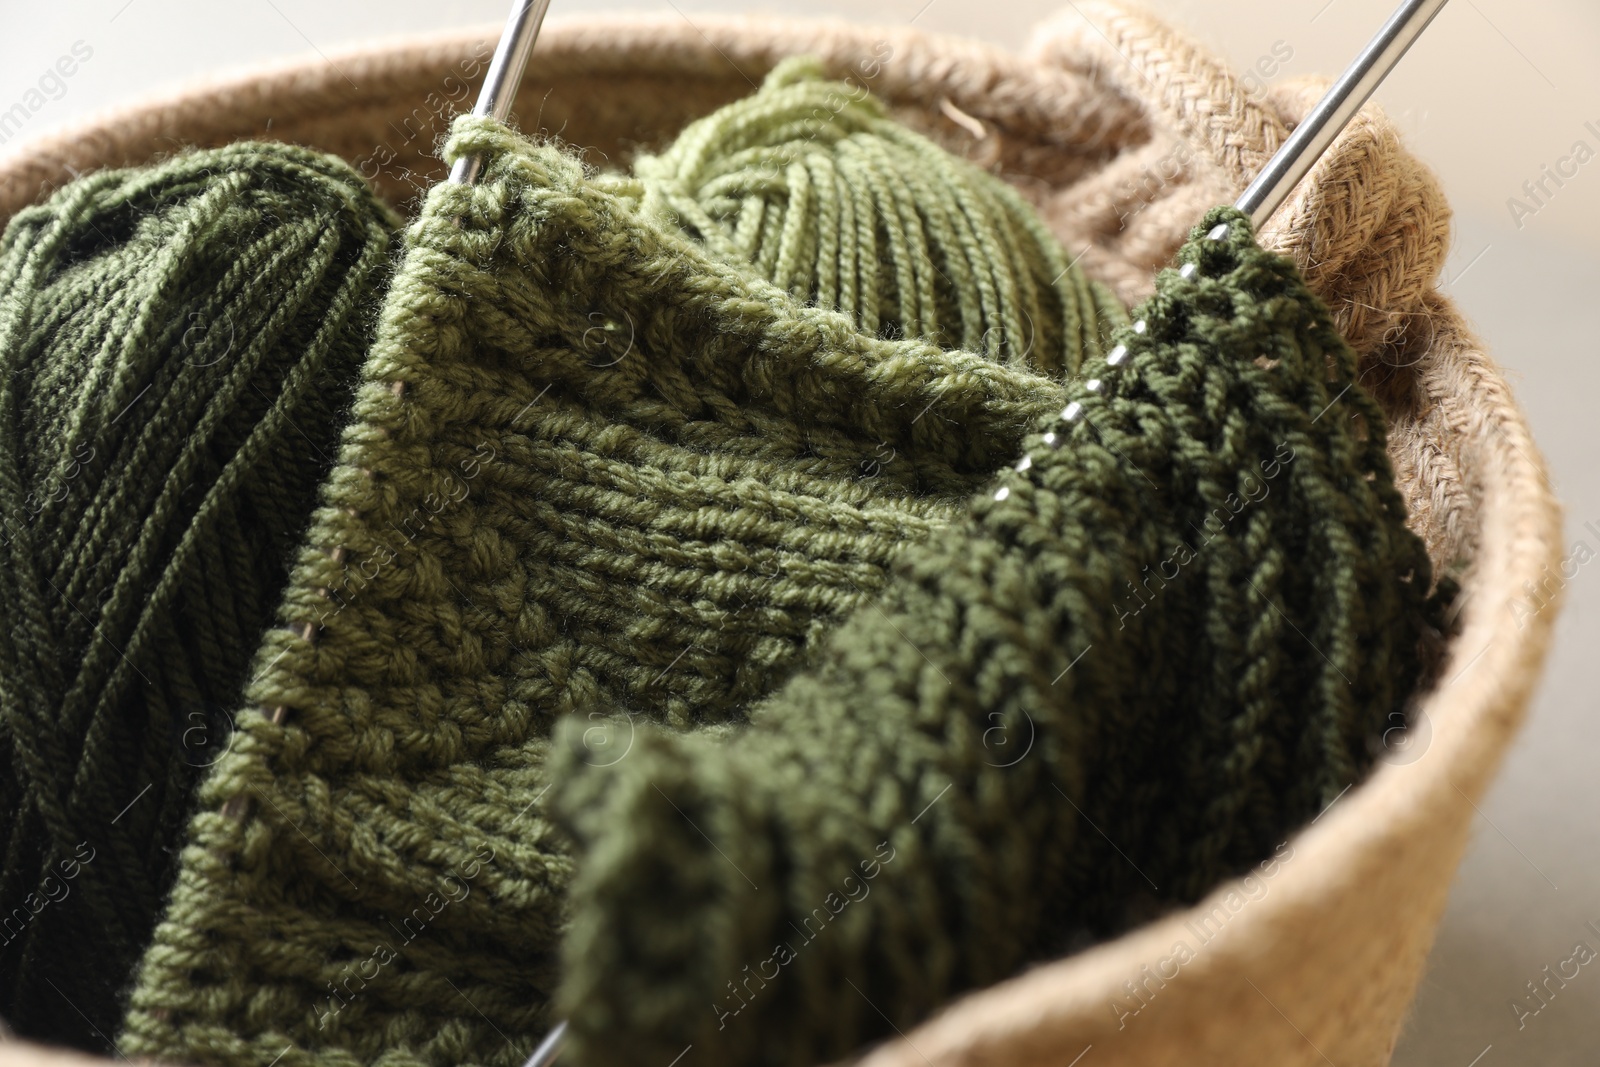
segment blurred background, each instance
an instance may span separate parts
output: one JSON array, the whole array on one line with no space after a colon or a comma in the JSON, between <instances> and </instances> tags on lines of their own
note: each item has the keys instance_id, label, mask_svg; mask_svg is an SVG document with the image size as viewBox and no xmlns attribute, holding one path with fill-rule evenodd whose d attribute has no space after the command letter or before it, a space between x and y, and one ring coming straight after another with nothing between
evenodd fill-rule
<instances>
[{"instance_id":1,"label":"blurred background","mask_svg":"<svg viewBox=\"0 0 1600 1067\"><path fill-rule=\"evenodd\" d=\"M1567 508L1568 547L1600 556L1600 371L1592 316L1600 303L1600 19L1595 0L1453 0L1377 96L1406 132L1412 149L1438 172L1457 213L1454 246L1444 282L1510 375L1551 466L1551 477ZM1600 718L1600 679L1593 658L1600 635L1600 566L1584 566L1570 580L1552 661L1529 723L1485 804L1417 1003L1394 1060L1401 1067L1497 1067L1502 1064L1591 1065L1600 1053L1600 959L1580 970L1537 1015L1514 1009L1513 1001L1533 1005L1526 986L1574 955L1579 941L1600 954ZM291 54L328 53L376 37L503 20L506 0L238 0L227 5L188 0L78 0L11 11L0 39L0 113L27 100L27 121L0 131L0 154L26 150L27 140L78 117L201 73ZM1289 55L1266 80L1340 71L1390 13L1395 0L1143 0L1244 71L1264 57ZM1074 6L1065 0L555 0L551 20L602 10L673 12L685 19L728 13L844 18L973 36L1020 49L1036 21ZM61 56L73 57L74 75L51 84L40 106L30 93Z\"/></svg>"}]
</instances>

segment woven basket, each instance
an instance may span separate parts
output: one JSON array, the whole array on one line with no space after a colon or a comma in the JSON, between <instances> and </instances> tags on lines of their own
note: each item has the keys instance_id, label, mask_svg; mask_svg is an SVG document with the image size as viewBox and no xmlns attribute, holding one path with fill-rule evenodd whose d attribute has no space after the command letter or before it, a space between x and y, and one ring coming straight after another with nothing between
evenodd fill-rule
<instances>
[{"instance_id":1,"label":"woven basket","mask_svg":"<svg viewBox=\"0 0 1600 1067\"><path fill-rule=\"evenodd\" d=\"M1522 716L1548 646L1555 610L1527 611L1523 583L1541 586L1560 554L1560 522L1539 455L1503 378L1435 281L1447 251L1449 212L1434 178L1401 147L1391 122L1369 106L1261 234L1264 243L1296 259L1364 361L1365 379L1392 419L1391 452L1413 519L1440 572L1459 573L1464 589L1459 625L1436 689L1421 702L1414 727L1370 776L1293 839L1271 877L1223 886L1197 907L959 1000L915 1031L868 1054L872 1067L991 1063L1069 1065L1093 1046L1086 1066L1386 1064L1413 996L1480 798ZM909 122L955 151L991 165L1028 194L1089 271L1135 302L1205 208L1232 199L1320 94L1322 84L1301 83L1252 92L1221 64L1160 21L1107 0L1081 0L1038 30L1026 55L920 32L832 23L682 19L556 22L545 31L517 105L524 129L544 128L614 164L641 146L659 146L687 121L745 94L782 56L809 52L868 86ZM494 44L493 30L398 43L246 71L100 116L0 156L0 222L77 171L148 161L184 146L267 136L311 145L348 158L398 204L443 175L432 153L452 106L465 108ZM9 1043L0 1064L48 1064L47 1054Z\"/></svg>"}]
</instances>

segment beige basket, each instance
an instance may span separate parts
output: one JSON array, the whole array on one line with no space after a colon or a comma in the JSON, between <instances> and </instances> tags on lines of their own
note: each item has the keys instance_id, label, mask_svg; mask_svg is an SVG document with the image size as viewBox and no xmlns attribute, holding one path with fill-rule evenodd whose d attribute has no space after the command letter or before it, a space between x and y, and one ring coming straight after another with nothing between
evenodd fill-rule
<instances>
[{"instance_id":1,"label":"beige basket","mask_svg":"<svg viewBox=\"0 0 1600 1067\"><path fill-rule=\"evenodd\" d=\"M1448 246L1448 209L1433 178L1400 146L1391 123L1369 107L1263 232L1263 242L1297 259L1357 350L1392 420L1391 450L1413 519L1440 569L1464 563L1462 626L1408 744L1292 841L1272 875L1221 887L1206 901L1121 938L961 999L927 1024L868 1055L871 1065L1069 1064L1093 1046L1085 1066L1386 1064L1415 990L1480 798L1523 715L1548 645L1554 609L1528 612L1523 583L1541 586L1559 555L1559 517L1540 458L1505 382L1435 282ZM1232 199L1318 95L1321 85L1281 86L1254 96L1222 65L1159 21L1106 0L1084 0L1039 30L1026 56L910 30L808 22L658 19L553 23L545 32L517 105L525 128L543 127L616 163L641 144L659 145L687 121L743 94L782 56L810 52L869 86L909 121L953 149L991 164L1030 195L1087 268L1133 302L1207 207ZM313 145L350 159L399 204L442 174L431 154L451 106L466 102L493 46L490 29L250 70L98 117L0 156L0 221L78 171L150 160L182 146L266 136ZM0 1062L47 1064L44 1054L10 1044Z\"/></svg>"}]
</instances>

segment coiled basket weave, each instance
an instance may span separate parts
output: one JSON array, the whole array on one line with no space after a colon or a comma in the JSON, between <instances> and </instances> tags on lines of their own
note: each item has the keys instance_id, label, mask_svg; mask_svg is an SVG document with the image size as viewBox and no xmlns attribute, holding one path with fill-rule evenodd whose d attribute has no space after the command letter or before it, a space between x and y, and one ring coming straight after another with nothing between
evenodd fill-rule
<instances>
[{"instance_id":1,"label":"coiled basket weave","mask_svg":"<svg viewBox=\"0 0 1600 1067\"><path fill-rule=\"evenodd\" d=\"M1263 244L1295 259L1364 363L1363 382L1387 409L1397 478L1438 573L1459 576L1462 608L1437 688L1418 703L1409 731L1395 730L1378 770L1279 850L1277 863L1133 933L960 999L924 1025L866 1055L872 1067L971 1064L1088 1064L1374 1065L1387 1063L1420 977L1475 810L1524 711L1547 649L1554 610L1519 618L1513 607L1559 558L1559 515L1538 453L1503 378L1436 283L1449 243L1449 209L1433 176L1406 151L1382 111L1369 106L1262 232ZM1308 80L1253 92L1222 64L1159 20L1109 0L1081 0L1038 30L1024 55L907 29L829 23L677 18L558 21L546 29L517 102L524 130L545 129L616 164L641 147L659 147L689 120L743 95L785 55L808 53L871 89L917 129L1005 176L1034 201L1080 263L1130 303L1149 295L1153 277L1208 207L1231 201L1326 87ZM493 47L493 28L254 69L101 115L0 155L0 223L79 171L147 162L182 147L268 136L343 155L400 207L443 174L432 153L452 110L467 107ZM49 1062L55 1055L7 1042L0 1065Z\"/></svg>"}]
</instances>

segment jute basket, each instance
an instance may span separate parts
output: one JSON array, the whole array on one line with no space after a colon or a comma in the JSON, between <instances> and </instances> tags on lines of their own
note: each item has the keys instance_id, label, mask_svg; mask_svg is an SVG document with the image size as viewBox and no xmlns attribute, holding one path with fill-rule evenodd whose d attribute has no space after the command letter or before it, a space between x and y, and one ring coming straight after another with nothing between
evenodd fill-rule
<instances>
[{"instance_id":1,"label":"jute basket","mask_svg":"<svg viewBox=\"0 0 1600 1067\"><path fill-rule=\"evenodd\" d=\"M1529 610L1523 583L1541 587L1559 556L1559 517L1537 449L1501 375L1435 281L1448 247L1450 214L1434 178L1408 154L1380 110L1368 108L1263 232L1263 242L1293 257L1335 313L1392 421L1391 450L1413 519L1440 571L1459 572L1464 588L1459 625L1435 690L1421 701L1405 744L1280 851L1281 863L1129 935L961 999L921 1027L865 1057L873 1067L984 1064L1090 1064L1376 1065L1389 1062L1481 797L1523 715L1548 645L1555 609ZM1040 28L1025 55L911 30L824 23L669 18L555 23L546 30L517 103L524 129L544 128L612 163L666 139L688 120L742 95L783 55L811 52L888 100L904 118L953 149L991 165L1026 191L1089 270L1134 302L1207 206L1231 200L1320 93L1321 84L1282 85L1253 93L1220 63L1160 21L1107 0L1078 0L1074 9ZM467 105L493 45L493 28L248 70L94 118L0 157L0 220L79 171L147 161L180 148L264 136L308 144L349 158L399 204L442 175L432 151L452 105ZM50 1063L45 1053L8 1043L0 1064Z\"/></svg>"}]
</instances>

